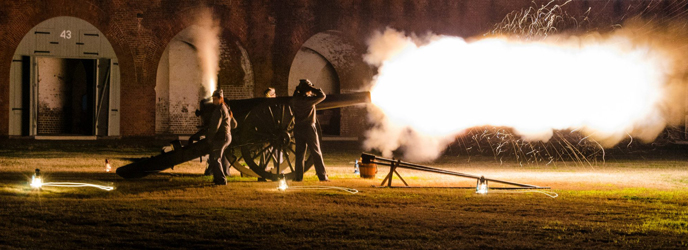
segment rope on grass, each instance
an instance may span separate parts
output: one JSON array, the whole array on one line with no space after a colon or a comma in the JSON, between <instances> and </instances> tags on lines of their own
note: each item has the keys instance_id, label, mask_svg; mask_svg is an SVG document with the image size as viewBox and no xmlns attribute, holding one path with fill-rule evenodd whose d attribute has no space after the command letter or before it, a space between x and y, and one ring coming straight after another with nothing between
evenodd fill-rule
<instances>
[{"instance_id":1,"label":"rope on grass","mask_svg":"<svg viewBox=\"0 0 688 250\"><path fill-rule=\"evenodd\" d=\"M44 186L61 187L93 187L101 189L106 191L110 191L114 190L114 186L106 186L87 183L64 182L46 182L48 183L44 183L40 186L46 187Z\"/></svg>"},{"instance_id":2,"label":"rope on grass","mask_svg":"<svg viewBox=\"0 0 688 250\"><path fill-rule=\"evenodd\" d=\"M355 194L359 192L358 190L351 188L342 187L332 186L289 186L289 189L298 189L309 190L307 189L316 190L321 190L330 189L344 191L353 194Z\"/></svg>"},{"instance_id":3,"label":"rope on grass","mask_svg":"<svg viewBox=\"0 0 688 250\"><path fill-rule=\"evenodd\" d=\"M533 190L527 190L509 191L500 191L490 190L489 194L490 193L527 193L531 192L540 193L545 195L553 199L558 197L558 193L551 191Z\"/></svg>"}]
</instances>

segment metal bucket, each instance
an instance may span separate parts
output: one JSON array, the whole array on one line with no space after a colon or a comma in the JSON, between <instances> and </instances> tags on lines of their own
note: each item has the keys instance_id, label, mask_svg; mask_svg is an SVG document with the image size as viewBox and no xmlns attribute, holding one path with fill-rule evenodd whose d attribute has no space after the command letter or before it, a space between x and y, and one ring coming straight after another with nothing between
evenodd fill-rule
<instances>
[{"instance_id":1,"label":"metal bucket","mask_svg":"<svg viewBox=\"0 0 688 250\"><path fill-rule=\"evenodd\" d=\"M374 179L376 174L378 171L377 167L375 163L359 163L359 169L361 178L363 178Z\"/></svg>"}]
</instances>

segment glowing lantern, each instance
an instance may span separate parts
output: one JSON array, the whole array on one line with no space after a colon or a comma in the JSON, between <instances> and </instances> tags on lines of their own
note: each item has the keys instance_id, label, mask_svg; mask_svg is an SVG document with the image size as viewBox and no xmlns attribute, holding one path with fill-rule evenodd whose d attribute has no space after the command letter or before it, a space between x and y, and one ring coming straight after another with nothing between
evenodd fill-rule
<instances>
[{"instance_id":1,"label":"glowing lantern","mask_svg":"<svg viewBox=\"0 0 688 250\"><path fill-rule=\"evenodd\" d=\"M105 170L106 172L110 172L111 170L111 166L108 159L106 159L105 162Z\"/></svg>"},{"instance_id":2,"label":"glowing lantern","mask_svg":"<svg viewBox=\"0 0 688 250\"><path fill-rule=\"evenodd\" d=\"M488 181L483 177L485 176L481 176L480 179L477 180L476 193L479 194L487 194L488 192Z\"/></svg>"},{"instance_id":3,"label":"glowing lantern","mask_svg":"<svg viewBox=\"0 0 688 250\"><path fill-rule=\"evenodd\" d=\"M354 174L358 174L360 173L359 168L359 162L357 158L355 162Z\"/></svg>"},{"instance_id":4,"label":"glowing lantern","mask_svg":"<svg viewBox=\"0 0 688 250\"><path fill-rule=\"evenodd\" d=\"M40 170L38 169L36 169L34 175L32 176L32 180L30 184L31 187L35 189L39 189L41 188L43 184L42 179L40 175Z\"/></svg>"},{"instance_id":5,"label":"glowing lantern","mask_svg":"<svg viewBox=\"0 0 688 250\"><path fill-rule=\"evenodd\" d=\"M279 181L279 183L278 190L283 191L285 191L288 187L286 180L286 178L281 178Z\"/></svg>"}]
</instances>

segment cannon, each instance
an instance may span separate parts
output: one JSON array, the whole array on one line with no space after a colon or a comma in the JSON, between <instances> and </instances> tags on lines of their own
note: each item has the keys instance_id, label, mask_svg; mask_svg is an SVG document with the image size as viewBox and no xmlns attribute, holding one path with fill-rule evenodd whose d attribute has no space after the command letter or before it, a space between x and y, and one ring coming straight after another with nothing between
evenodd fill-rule
<instances>
[{"instance_id":1,"label":"cannon","mask_svg":"<svg viewBox=\"0 0 688 250\"><path fill-rule=\"evenodd\" d=\"M277 97L273 98L258 98L235 100L225 100L231 109L239 125L232 131L232 141L225 151L223 160L225 164L229 164L243 175L275 180L284 176L289 179L293 178L295 165L294 117L289 102L292 97ZM172 142L172 150L152 157L139 159L130 164L117 168L116 173L126 179L139 178L168 169L172 168L176 165L205 156L209 151L209 145L202 137L203 129L191 137L185 146L178 140ZM319 110L325 110L362 104L370 102L370 92L356 92L358 93L334 94L327 95L326 99L315 107ZM208 99L203 99L197 113L202 120L206 120L212 104ZM307 153L304 171L308 171L314 164ZM321 136L320 126L318 122L318 132Z\"/></svg>"}]
</instances>

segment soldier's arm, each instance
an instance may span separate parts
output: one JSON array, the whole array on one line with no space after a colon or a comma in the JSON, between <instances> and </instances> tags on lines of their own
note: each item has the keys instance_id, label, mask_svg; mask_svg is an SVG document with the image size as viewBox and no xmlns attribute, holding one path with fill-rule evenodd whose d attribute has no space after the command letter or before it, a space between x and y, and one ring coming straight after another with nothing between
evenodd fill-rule
<instances>
[{"instance_id":1,"label":"soldier's arm","mask_svg":"<svg viewBox=\"0 0 688 250\"><path fill-rule=\"evenodd\" d=\"M324 100L326 97L325 93L319 88L315 89L315 87L312 91L314 94L314 96L308 99L311 99L312 105L316 105Z\"/></svg>"},{"instance_id":2,"label":"soldier's arm","mask_svg":"<svg viewBox=\"0 0 688 250\"><path fill-rule=\"evenodd\" d=\"M229 107L228 106L229 121L230 129L234 129L239 125L234 117L233 113Z\"/></svg>"}]
</instances>

